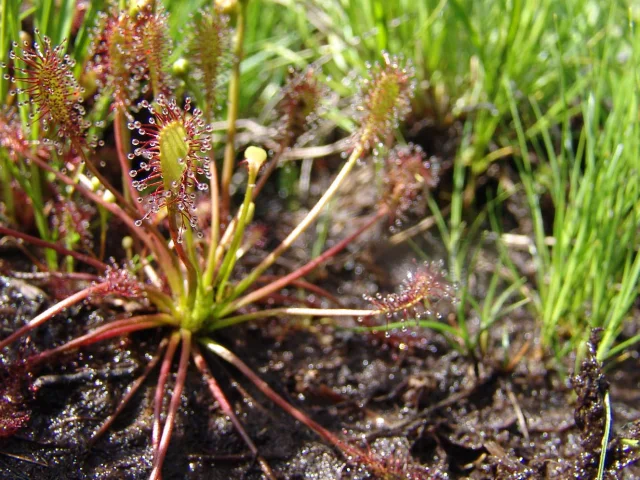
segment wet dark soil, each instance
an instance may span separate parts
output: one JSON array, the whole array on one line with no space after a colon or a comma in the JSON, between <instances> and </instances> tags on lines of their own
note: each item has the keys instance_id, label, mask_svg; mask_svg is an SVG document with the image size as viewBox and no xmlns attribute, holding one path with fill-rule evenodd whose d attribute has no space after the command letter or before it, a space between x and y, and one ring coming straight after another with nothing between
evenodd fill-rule
<instances>
[{"instance_id":1,"label":"wet dark soil","mask_svg":"<svg viewBox=\"0 0 640 480\"><path fill-rule=\"evenodd\" d=\"M596 479L606 417L605 394L610 393L614 421L607 449L605 478L640 478L638 441L640 434L638 351L630 352L627 361L604 372L590 355L574 377L564 378L558 369L548 368L528 350L515 365L506 365L498 354L475 361L453 350L443 338L427 330L412 330L412 335L399 340L331 327L273 320L267 327L243 326L220 338L292 404L366 452L358 458L346 458L265 399L240 373L210 355L209 364L260 450L280 479L359 479L383 477L371 474L366 464L384 464L391 478L552 479ZM0 412L5 422L4 438L0 439L0 479L135 479L147 477L151 462L150 437L154 373L105 436L91 444L92 433L111 412L154 353L163 332L141 334L97 345L63 356L33 372L8 368L14 359L56 345L106 320L113 311L85 306L62 315L2 355L3 376ZM166 465L164 479L259 479L262 473L227 419L217 408L196 370L190 372ZM2 277L0 283L2 336L31 317L48 301L30 282ZM511 335L511 359L533 334L533 322L524 315L511 317L495 330ZM6 418L16 419L14 432L7 428Z\"/></svg>"}]
</instances>

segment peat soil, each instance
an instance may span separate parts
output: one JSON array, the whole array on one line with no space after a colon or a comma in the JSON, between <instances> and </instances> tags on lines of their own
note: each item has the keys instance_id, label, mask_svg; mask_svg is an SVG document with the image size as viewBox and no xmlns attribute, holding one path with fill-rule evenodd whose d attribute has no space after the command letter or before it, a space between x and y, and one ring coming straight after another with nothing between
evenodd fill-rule
<instances>
[{"instance_id":1,"label":"peat soil","mask_svg":"<svg viewBox=\"0 0 640 480\"><path fill-rule=\"evenodd\" d=\"M596 479L605 423L604 393L611 392L614 422L607 449L605 478L640 478L637 443L640 439L637 351L605 375L590 354L577 374L563 381L562 374L525 354L511 367L492 357L475 361L452 350L442 338L425 330L391 337L367 335L328 327L274 323L267 328L245 327L224 340L280 393L325 426L347 438L365 452L360 458L345 458L259 394L240 374L211 356L210 365L255 442L280 479L440 478L503 479L527 478ZM150 435L154 386L153 376L103 437L92 442L90 438L152 356L161 334L138 334L130 338L97 345L63 357L35 372L5 369L1 390L0 419L6 437L0 440L0 479L145 479L151 463ZM191 371L164 472L164 479L259 479L262 474L226 417L218 411L198 373ZM111 313L84 308L60 317L16 347L12 353L24 355L58 343L101 321ZM39 310L42 298L20 281L0 278L3 335ZM504 326L513 338L514 349L527 343L523 319ZM389 477L370 473L369 465L375 463L388 469ZM10 354L2 355L5 366L11 362Z\"/></svg>"},{"instance_id":2,"label":"peat soil","mask_svg":"<svg viewBox=\"0 0 640 480\"><path fill-rule=\"evenodd\" d=\"M537 322L523 307L492 325L481 353L462 354L437 332L413 327L388 334L356 333L350 323L275 320L231 328L217 339L230 348L281 395L323 425L362 450L362 455L347 458L270 402L235 369L210 354L206 357L214 374L261 453L281 479L596 479L607 419L606 397L609 392L613 420L606 446L604 479L640 479L640 388L639 349L632 350L604 371L589 354L574 374L575 359L570 357L560 364L542 354L537 342ZM140 333L98 344L59 357L31 372L15 360L57 346L122 313L124 304L84 305L68 310L0 354L0 480L85 479L147 479L152 463L151 435L156 369L103 437L93 436L154 356L165 331ZM163 479L261 479L261 471L227 417L219 411L199 373L190 369L163 474ZM413 254L406 245L390 250L380 240L380 231L369 232L310 280L335 294L348 307L363 307L362 293L393 292L413 266ZM0 337L5 337L56 299L81 286L17 275L15 270L30 271L28 264L16 269L17 249L0 249ZM343 191L357 192L358 203L337 200L326 243L345 236L375 203L371 179L363 169ZM474 269L473 295L481 299L496 261L495 252L484 248ZM295 222L277 200L263 203L264 224L277 224L287 233ZM305 261L318 232L309 232L278 266L285 272ZM446 256L436 239L421 235L425 243L420 245L435 260ZM442 322L455 322L452 306L441 305ZM636 332L640 319L637 309L628 333ZM517 220L525 215L515 214L514 226L526 235L527 231ZM325 188L321 175L311 197ZM478 329L477 320L471 316L469 329ZM281 234L273 231L275 245Z\"/></svg>"}]
</instances>

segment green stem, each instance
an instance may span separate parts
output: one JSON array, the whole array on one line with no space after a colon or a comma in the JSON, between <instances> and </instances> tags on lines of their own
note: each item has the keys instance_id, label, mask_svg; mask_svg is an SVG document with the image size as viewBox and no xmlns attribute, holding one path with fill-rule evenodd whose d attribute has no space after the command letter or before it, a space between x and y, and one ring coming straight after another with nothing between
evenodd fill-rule
<instances>
[{"instance_id":1,"label":"green stem","mask_svg":"<svg viewBox=\"0 0 640 480\"><path fill-rule=\"evenodd\" d=\"M180 214L175 206L169 206L168 209L169 231L173 241L174 248L180 259L187 271L187 280L188 282L186 304L184 307L193 305L199 275L195 267L184 248L182 243L179 240L179 228L176 219ZM191 226L186 226L184 234L190 231Z\"/></svg>"},{"instance_id":2,"label":"green stem","mask_svg":"<svg viewBox=\"0 0 640 480\"><path fill-rule=\"evenodd\" d=\"M243 55L245 32L246 10L248 1L238 1L238 9L236 31L236 39L234 51L234 58L231 75L229 88L227 141L225 147L221 183L221 205L222 219L224 222L229 211L230 200L229 191L235 160L235 149L236 121L238 116L240 83L240 67Z\"/></svg>"},{"instance_id":3,"label":"green stem","mask_svg":"<svg viewBox=\"0 0 640 480\"><path fill-rule=\"evenodd\" d=\"M15 205L12 186L11 185L11 180L12 176L10 171L11 167L9 158L3 154L1 159L2 165L0 169L0 184L3 185L2 192L3 200L2 200L5 206L6 215L11 221L15 221Z\"/></svg>"},{"instance_id":4,"label":"green stem","mask_svg":"<svg viewBox=\"0 0 640 480\"><path fill-rule=\"evenodd\" d=\"M42 195L42 183L39 169L33 164L30 167L30 196L33 206L34 218L38 232L43 239L47 240L51 240L51 236L44 211L44 205ZM53 250L47 249L45 252L45 256L48 267L52 270L57 270L57 260L55 252Z\"/></svg>"},{"instance_id":5,"label":"green stem","mask_svg":"<svg viewBox=\"0 0 640 480\"><path fill-rule=\"evenodd\" d=\"M354 149L349 158L325 193L307 215L285 239L281 243L277 248L273 251L249 274L237 285L232 298L236 298L241 294L292 245L295 240L305 231L318 216L322 210L337 191L364 151L362 144L358 143ZM230 313L234 310L226 306L219 315L222 317Z\"/></svg>"},{"instance_id":6,"label":"green stem","mask_svg":"<svg viewBox=\"0 0 640 480\"><path fill-rule=\"evenodd\" d=\"M252 215L252 193L255 186L257 171L250 169L248 182L243 203L239 211L237 225L229 248L224 258L220 272L217 295L217 300L221 301L224 296L226 285L237 260L237 252L245 230L246 225Z\"/></svg>"},{"instance_id":7,"label":"green stem","mask_svg":"<svg viewBox=\"0 0 640 480\"><path fill-rule=\"evenodd\" d=\"M598 469L597 480L602 480L605 475L607 449L611 431L611 410L610 395L608 391L606 391L604 396L605 414L605 426L601 443L601 449Z\"/></svg>"},{"instance_id":8,"label":"green stem","mask_svg":"<svg viewBox=\"0 0 640 480\"><path fill-rule=\"evenodd\" d=\"M217 266L216 255L216 251L218 246L220 233L220 201L218 185L217 168L214 160L210 164L210 182L211 204L211 233L205 273L203 279L203 285L206 289L212 285L214 273Z\"/></svg>"}]
</instances>

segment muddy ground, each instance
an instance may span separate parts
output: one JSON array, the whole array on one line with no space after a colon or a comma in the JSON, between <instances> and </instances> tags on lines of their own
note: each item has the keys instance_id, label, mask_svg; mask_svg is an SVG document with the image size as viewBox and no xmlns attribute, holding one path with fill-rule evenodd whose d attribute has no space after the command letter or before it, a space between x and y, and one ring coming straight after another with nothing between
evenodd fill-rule
<instances>
[{"instance_id":1,"label":"muddy ground","mask_svg":"<svg viewBox=\"0 0 640 480\"><path fill-rule=\"evenodd\" d=\"M509 478L596 479L604 423L604 394L609 386L615 420L607 455L607 478L640 478L639 453L633 442L640 440L638 350L605 373L588 357L577 377L566 375L565 368L549 368L549 359L536 358L533 320L520 311L494 329L511 337L511 351L506 355L496 347L490 356L474 360L455 351L442 337L427 330L414 329L387 336L357 333L346 329L273 320L266 326L251 325L230 331L220 340L228 345L285 398L334 432L340 432L368 455L349 460L265 399L240 373L212 356L208 356L212 369L262 453L280 478L295 479L382 478L367 471L367 462L383 462L397 478ZM154 372L108 433L90 445L91 435L110 413L153 354L163 332L143 333L69 354L29 374L30 382L20 383L15 378L26 378L26 371L5 371L1 413L24 423L14 434L0 440L0 479L145 479L151 464L150 432L153 406ZM165 469L165 479L261 479L259 469L227 419L217 409L198 373L190 372ZM14 355L22 356L56 345L103 321L115 312L110 309L93 310L89 305L51 322L1 358L6 366ZM38 312L46 300L30 283L5 277L0 280L2 336Z\"/></svg>"}]
</instances>

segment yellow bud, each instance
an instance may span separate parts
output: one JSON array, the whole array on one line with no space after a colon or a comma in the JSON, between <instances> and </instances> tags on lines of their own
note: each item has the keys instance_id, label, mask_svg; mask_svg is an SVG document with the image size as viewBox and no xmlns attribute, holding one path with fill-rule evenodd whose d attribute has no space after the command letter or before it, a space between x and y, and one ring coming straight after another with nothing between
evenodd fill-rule
<instances>
[{"instance_id":1,"label":"yellow bud","mask_svg":"<svg viewBox=\"0 0 640 480\"><path fill-rule=\"evenodd\" d=\"M133 241L132 237L128 236L125 236L122 240L122 247L126 250L128 250L132 248L133 246Z\"/></svg>"},{"instance_id":2,"label":"yellow bud","mask_svg":"<svg viewBox=\"0 0 640 480\"><path fill-rule=\"evenodd\" d=\"M267 155L266 151L260 147L250 146L245 151L245 159L246 159L250 174L256 175L263 164L266 161Z\"/></svg>"},{"instance_id":3,"label":"yellow bud","mask_svg":"<svg viewBox=\"0 0 640 480\"><path fill-rule=\"evenodd\" d=\"M106 190L103 195L103 200L107 203L115 203L115 198L112 192L108 190Z\"/></svg>"},{"instance_id":4,"label":"yellow bud","mask_svg":"<svg viewBox=\"0 0 640 480\"><path fill-rule=\"evenodd\" d=\"M172 66L172 70L174 74L178 76L182 76L186 74L188 72L189 68L189 63L187 59L183 58L180 58L174 62Z\"/></svg>"}]
</instances>

